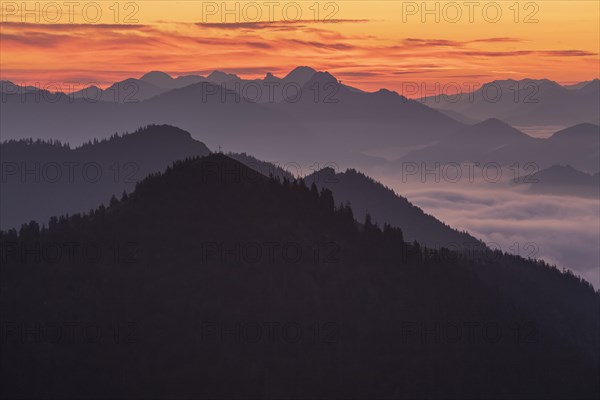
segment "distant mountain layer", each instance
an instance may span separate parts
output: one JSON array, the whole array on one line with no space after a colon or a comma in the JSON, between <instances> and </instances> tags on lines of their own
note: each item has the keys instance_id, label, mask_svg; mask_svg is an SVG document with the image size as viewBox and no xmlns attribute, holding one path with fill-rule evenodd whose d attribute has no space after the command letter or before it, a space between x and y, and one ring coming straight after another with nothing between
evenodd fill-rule
<instances>
[{"instance_id":1,"label":"distant mountain layer","mask_svg":"<svg viewBox=\"0 0 600 400\"><path fill-rule=\"evenodd\" d=\"M562 166L556 165L540 171L532 175L523 183L529 186L529 190L534 193L545 194L551 194L586 197L600 197L600 171L593 175L583 172L569 166Z\"/></svg>"},{"instance_id":2,"label":"distant mountain layer","mask_svg":"<svg viewBox=\"0 0 600 400\"><path fill-rule=\"evenodd\" d=\"M317 71L309 67L298 67L282 78L268 73L261 79L243 79L234 74L216 71L207 76L188 75L175 78L163 72L152 71L139 78L131 78L118 82L103 90L93 86L71 94L53 93L30 87L22 88L3 80L0 90L3 104L0 125L5 139L36 138L55 138L74 143L101 137L107 132L130 131L147 124L171 124L187 130L213 148L221 147L229 152L248 152L261 158L272 158L276 155L288 162L309 163L333 161L346 167L364 167L385 162L381 159L364 156L385 149L423 146L442 141L451 141L454 134L469 125L492 118L517 126L569 126L584 123L599 124L600 92L598 80L566 87L549 80L511 80L490 82L471 94L464 93L458 100L441 97L434 97L413 101L391 91L365 92L342 83L330 73ZM569 164L569 160L551 158L544 165ZM575 166L589 171L589 163Z\"/></svg>"},{"instance_id":3,"label":"distant mountain layer","mask_svg":"<svg viewBox=\"0 0 600 400\"><path fill-rule=\"evenodd\" d=\"M503 122L496 119L489 119L478 124L464 128L447 136L437 143L409 153L394 163L392 167L408 162L441 163L439 164L458 163L468 161L477 162L483 165L487 163L494 163L505 166L516 164L523 165L533 162L540 170L557 164L568 165L593 173L597 172L600 164L600 126L588 123L576 125L555 133L547 139L533 138Z\"/></svg>"},{"instance_id":4,"label":"distant mountain layer","mask_svg":"<svg viewBox=\"0 0 600 400\"><path fill-rule=\"evenodd\" d=\"M464 93L454 96L433 96L421 99L423 103L432 107L455 112L475 120L482 120L490 118L498 118L511 124L520 126L553 125L568 126L586 122L600 125L600 80L595 80L565 87L546 79L524 79L522 80L500 80L487 83L471 93Z\"/></svg>"},{"instance_id":5,"label":"distant mountain layer","mask_svg":"<svg viewBox=\"0 0 600 400\"><path fill-rule=\"evenodd\" d=\"M32 220L45 224L51 216L69 213L84 212L103 203L107 203L112 195L120 196L124 190L131 192L135 187L136 183L150 174L163 171L172 162L194 156L205 155L211 153L204 144L191 138L189 133L175 127L155 125L136 130L132 133L92 142L73 149L59 143L23 140L0 143L0 156L2 160L2 180L0 184L0 229L14 228Z\"/></svg>"},{"instance_id":6,"label":"distant mountain layer","mask_svg":"<svg viewBox=\"0 0 600 400\"><path fill-rule=\"evenodd\" d=\"M299 66L282 79L269 73L263 79L245 80L231 74L215 72L206 77L194 76L174 78L159 72L152 72L139 79L128 79L102 91L99 102L96 88L87 89L89 96L42 92L24 94L13 87L8 91L4 84L2 115L0 123L4 139L17 139L26 137L51 138L76 143L105 136L107 132L130 131L147 124L171 124L185 129L214 149L220 146L227 152L247 152L262 158L271 158L276 155L286 162L309 163L334 161L340 165L359 167L377 161L362 154L365 150L431 143L463 127L462 123L424 105L387 90L370 93L343 84L330 74Z\"/></svg>"},{"instance_id":7,"label":"distant mountain layer","mask_svg":"<svg viewBox=\"0 0 600 400\"><path fill-rule=\"evenodd\" d=\"M3 398L115 399L124 397L139 398L411 398L597 398L599 393L598 293L580 279L538 262L498 253L483 256L461 252L423 250L420 245L406 243L400 229L355 223L350 207L336 207L332 193L300 182L271 180L221 153L178 162L163 173L145 178L131 194L87 213L52 219L44 230L34 223L0 234L2 249L26 249L8 252L0 270L0 307L10 329L0 354ZM73 251L63 257L32 257L31 248L54 249L64 242ZM80 250L95 245L94 257ZM62 328L65 336L58 339L55 332ZM43 332L36 341L30 332Z\"/></svg>"}]
</instances>

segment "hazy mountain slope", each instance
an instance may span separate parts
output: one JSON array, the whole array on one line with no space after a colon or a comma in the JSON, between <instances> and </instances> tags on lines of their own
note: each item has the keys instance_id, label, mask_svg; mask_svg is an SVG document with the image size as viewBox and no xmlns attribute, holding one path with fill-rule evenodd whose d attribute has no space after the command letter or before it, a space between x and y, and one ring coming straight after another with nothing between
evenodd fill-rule
<instances>
[{"instance_id":1,"label":"hazy mountain slope","mask_svg":"<svg viewBox=\"0 0 600 400\"><path fill-rule=\"evenodd\" d=\"M406 98L397 93L383 89L372 93L360 91L342 84L333 76L326 72L318 72L303 86L300 97L296 99L268 105L273 111L280 110L290 111L297 115L304 115L303 124L319 129L321 142L330 146L351 152L395 146L404 146L427 143L440 139L465 126L464 125L418 102Z\"/></svg>"},{"instance_id":2,"label":"hazy mountain slope","mask_svg":"<svg viewBox=\"0 0 600 400\"><path fill-rule=\"evenodd\" d=\"M473 119L481 120L491 118L499 118L511 124L524 126L543 125L557 125L568 126L586 122L600 124L598 110L600 106L600 81L595 80L583 85L572 87L563 87L556 82L545 79L524 79L522 80L500 80L487 83L480 88L471 93L462 93L458 99L452 97L440 96L425 98L421 100L432 107L454 111Z\"/></svg>"},{"instance_id":3,"label":"hazy mountain slope","mask_svg":"<svg viewBox=\"0 0 600 400\"><path fill-rule=\"evenodd\" d=\"M542 170L532 175L525 184L529 185L529 189L532 193L547 194L553 194L586 197L599 197L600 193L600 172L593 175L578 170L569 166L561 166L557 165Z\"/></svg>"},{"instance_id":4,"label":"hazy mountain slope","mask_svg":"<svg viewBox=\"0 0 600 400\"><path fill-rule=\"evenodd\" d=\"M227 151L248 152L262 158L280 158L288 162L308 163L332 161L342 164L358 166L373 163L360 152L383 147L431 143L460 128L462 124L426 106L385 90L369 93L340 84L336 78L325 72L315 72L307 68L298 68L282 79L267 75L260 85L268 81L290 86L284 100L277 103L259 103L249 100L252 81L245 81L228 74L215 72L205 79L224 84L201 82L169 90L159 89L160 93L140 102L113 103L63 96L52 102L32 99L25 101L18 94L5 94L0 123L4 139L15 139L29 137L58 139L72 143L104 136L108 132L131 130L146 124L169 124L178 126L195 134L202 131L201 140L213 149L220 146ZM161 84L167 78L161 74L154 73L140 82L157 87L146 80ZM230 88L231 81L240 83L248 91L241 94Z\"/></svg>"},{"instance_id":5,"label":"hazy mountain slope","mask_svg":"<svg viewBox=\"0 0 600 400\"><path fill-rule=\"evenodd\" d=\"M540 170L557 164L570 165L576 168L593 173L598 172L598 166L600 162L600 126L592 124L580 124L558 132L546 139L533 138L521 132L507 124L496 119L490 119L449 135L438 143L409 153L391 165L397 168L406 162L429 163L459 163L467 161L477 162L481 165L492 163L507 166L516 164L523 165L530 163Z\"/></svg>"},{"instance_id":6,"label":"hazy mountain slope","mask_svg":"<svg viewBox=\"0 0 600 400\"><path fill-rule=\"evenodd\" d=\"M91 86L72 93L67 95L72 98L85 100L92 103L98 102L121 103L136 103L150 98L164 92L168 88L161 87L143 79L129 78L113 84L105 89L101 89L96 86Z\"/></svg>"},{"instance_id":7,"label":"hazy mountain slope","mask_svg":"<svg viewBox=\"0 0 600 400\"><path fill-rule=\"evenodd\" d=\"M521 146L526 146L537 141L498 119L489 119L474 125L469 126L448 136L436 144L417 150L412 151L402 158L402 162L423 162L444 164L449 163L459 163L465 161L489 161L489 154L508 145Z\"/></svg>"},{"instance_id":8,"label":"hazy mountain slope","mask_svg":"<svg viewBox=\"0 0 600 400\"><path fill-rule=\"evenodd\" d=\"M580 82L575 84L569 85L563 85L564 88L569 89L580 89L596 81L598 81L598 79L594 79L594 80Z\"/></svg>"},{"instance_id":9,"label":"hazy mountain slope","mask_svg":"<svg viewBox=\"0 0 600 400\"><path fill-rule=\"evenodd\" d=\"M459 112L447 109L436 109L439 111L443 114L453 119L466 125L473 125L481 121L467 117L464 115L459 113Z\"/></svg>"},{"instance_id":10,"label":"hazy mountain slope","mask_svg":"<svg viewBox=\"0 0 600 400\"><path fill-rule=\"evenodd\" d=\"M587 123L573 126L557 132L547 139L532 140L527 143L512 143L498 149L489 155L489 159L504 165L509 165L515 162L525 163L534 162L540 170L555 165L569 165L580 170L591 173L598 172L600 161L600 126Z\"/></svg>"}]
</instances>

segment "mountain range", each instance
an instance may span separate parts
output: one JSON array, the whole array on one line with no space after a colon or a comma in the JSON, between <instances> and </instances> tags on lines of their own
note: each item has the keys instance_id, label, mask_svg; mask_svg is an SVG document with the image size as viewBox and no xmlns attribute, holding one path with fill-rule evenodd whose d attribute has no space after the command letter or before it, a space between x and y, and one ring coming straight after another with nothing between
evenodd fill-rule
<instances>
[{"instance_id":1,"label":"mountain range","mask_svg":"<svg viewBox=\"0 0 600 400\"><path fill-rule=\"evenodd\" d=\"M0 125L5 140L31 137L62 140L73 144L102 137L108 132L131 131L148 124L172 124L191 132L213 149L222 146L226 151L247 152L264 159L277 154L289 162L321 162L334 161L341 165L359 166L382 162L377 157L367 156L363 152L371 149L430 143L462 127L461 123L420 103L390 91L364 92L341 83L329 73L316 71L307 67L298 67L282 79L268 74L263 80L242 80L234 75L215 72L207 77L188 76L181 82L157 72L150 73L137 80L128 79L106 90L109 101L95 101L76 95L39 93L21 94L13 88L2 93L3 107ZM268 100L271 94L273 90L274 101L254 101L257 92ZM125 97L136 101L114 101L114 92Z\"/></svg>"},{"instance_id":2,"label":"mountain range","mask_svg":"<svg viewBox=\"0 0 600 400\"><path fill-rule=\"evenodd\" d=\"M450 111L464 116L471 119L480 121L491 118L497 118L517 126L542 126L557 125L565 127L585 122L596 124L600 123L598 112L600 105L600 80L595 80L565 87L553 81L546 79L530 79L514 80L510 79L487 82L473 92L454 95L432 96L420 99L425 104L437 109Z\"/></svg>"},{"instance_id":3,"label":"mountain range","mask_svg":"<svg viewBox=\"0 0 600 400\"><path fill-rule=\"evenodd\" d=\"M275 154L287 162L314 163L334 162L345 167L366 168L387 163L380 153L398 148L395 158L403 157L411 149L450 143L476 122L491 118L499 119L511 125L548 125L569 126L584 123L598 124L598 80L566 88L548 80L496 81L483 86L472 95L473 99L441 104L432 98L415 101L385 89L374 92L365 92L342 83L328 72L320 72L308 67L298 67L282 78L267 73L263 79L243 79L233 74L216 71L207 76L189 75L174 78L160 71L154 71L137 78L126 79L103 90L93 86L71 94L54 93L29 87L22 89L8 81L2 81L2 116L0 123L4 140L32 137L43 139L57 139L75 144L102 137L108 132L127 132L151 124L171 124L185 129L212 148L220 147L235 153L247 152L263 159L272 159ZM503 95L493 103L481 93L492 92L490 88L501 88ZM468 148L490 152L490 141L480 145L468 143ZM596 159L588 160L573 167L595 172L591 166ZM515 96L519 99L530 99L532 87L536 90L537 102L514 102ZM570 160L556 158L543 165L570 164ZM553 153L561 153L551 146L541 147ZM499 138L498 143L507 146L506 140ZM473 160L478 154L464 154Z\"/></svg>"}]
</instances>

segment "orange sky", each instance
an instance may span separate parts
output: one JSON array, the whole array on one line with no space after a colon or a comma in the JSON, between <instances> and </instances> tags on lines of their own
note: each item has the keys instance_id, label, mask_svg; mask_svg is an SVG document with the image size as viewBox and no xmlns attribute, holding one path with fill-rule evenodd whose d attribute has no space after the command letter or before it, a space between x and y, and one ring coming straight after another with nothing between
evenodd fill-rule
<instances>
[{"instance_id":1,"label":"orange sky","mask_svg":"<svg viewBox=\"0 0 600 400\"><path fill-rule=\"evenodd\" d=\"M72 8L65 2L26 2L2 1L2 16L0 24L0 78L28 84L55 82L65 87L70 82L84 87L93 82L102 86L129 77L137 77L151 70L161 70L175 75L195 73L206 74L216 69L236 73L243 77L262 77L267 71L282 76L295 66L304 65L331 72L345 83L367 90L375 90L384 87L404 93L415 81L434 91L436 82L442 85L453 82L463 87L496 79L549 78L566 84L597 78L600 74L600 1L566 1L426 2L425 10L421 2L383 1L263 1L249 2L157 1L117 2L111 1L82 2Z\"/></svg>"}]
</instances>

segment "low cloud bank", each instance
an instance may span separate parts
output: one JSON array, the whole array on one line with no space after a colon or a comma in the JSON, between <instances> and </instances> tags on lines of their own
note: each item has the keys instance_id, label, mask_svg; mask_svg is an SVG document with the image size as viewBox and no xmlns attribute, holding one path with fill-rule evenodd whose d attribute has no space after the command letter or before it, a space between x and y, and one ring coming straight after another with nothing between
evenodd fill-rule
<instances>
[{"instance_id":1,"label":"low cloud bank","mask_svg":"<svg viewBox=\"0 0 600 400\"><path fill-rule=\"evenodd\" d=\"M597 199L587 199L574 197L528 194L503 185L463 184L434 184L404 183L394 179L381 178L386 184L418 206L457 229L464 229L494 247L520 256L540 258L561 268L566 268L581 276L596 287L600 289L600 210Z\"/></svg>"}]
</instances>

